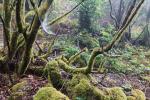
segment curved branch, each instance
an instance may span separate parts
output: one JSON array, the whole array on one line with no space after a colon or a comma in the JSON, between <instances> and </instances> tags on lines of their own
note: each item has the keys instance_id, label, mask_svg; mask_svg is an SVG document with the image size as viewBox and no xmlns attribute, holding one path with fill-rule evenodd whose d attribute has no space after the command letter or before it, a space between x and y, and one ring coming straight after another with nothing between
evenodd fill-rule
<instances>
[{"instance_id":1,"label":"curved branch","mask_svg":"<svg viewBox=\"0 0 150 100\"><path fill-rule=\"evenodd\" d=\"M137 6L131 14L127 21L126 20L126 24L119 30L118 31L114 38L113 38L112 42L104 47L102 48L104 49L100 48L96 48L92 51L92 55L91 56L88 64L87 73L90 73L93 67L95 59L96 56L103 53L103 52L107 52L108 51L114 46L116 42L120 40L123 34L125 29L126 29L133 19L137 13L144 2L146 0L141 0Z\"/></svg>"},{"instance_id":2,"label":"curved branch","mask_svg":"<svg viewBox=\"0 0 150 100\"><path fill-rule=\"evenodd\" d=\"M76 68L72 67L67 64L62 60L60 59L56 59L56 60L58 63L60 68L69 73L81 73L86 74L86 71L87 67L80 68Z\"/></svg>"}]
</instances>

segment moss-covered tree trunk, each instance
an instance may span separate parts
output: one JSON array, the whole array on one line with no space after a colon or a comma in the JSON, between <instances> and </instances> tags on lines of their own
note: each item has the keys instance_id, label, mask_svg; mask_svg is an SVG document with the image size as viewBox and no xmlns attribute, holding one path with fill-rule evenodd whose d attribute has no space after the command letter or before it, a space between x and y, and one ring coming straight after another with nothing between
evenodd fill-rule
<instances>
[{"instance_id":1,"label":"moss-covered tree trunk","mask_svg":"<svg viewBox=\"0 0 150 100\"><path fill-rule=\"evenodd\" d=\"M24 73L28 67L31 57L32 46L36 38L37 33L39 28L41 24L39 19L44 17L45 14L50 5L52 4L53 0L46 0L42 1L41 6L39 3L39 7L36 8L36 7L33 1L32 3L35 13L35 14L33 17L33 21L28 26L28 21L26 21L24 16L25 16L26 13L25 8L25 1L27 0L4 0L3 5L4 11L3 9L4 14L2 18L1 16L2 23L3 21L4 37L6 41L7 52L6 56L4 60L5 66L9 71L9 63L13 61L18 53L21 55L22 55L22 59L21 59L17 62L18 64L18 69L17 73L20 75ZM14 33L14 30L12 28L12 23L16 23L16 28ZM11 20L13 16L16 16L16 18L17 19L13 20L17 22L12 22L12 20ZM24 50L20 51L21 46L22 47L24 47ZM13 15L12 17L12 13L13 11Z\"/></svg>"},{"instance_id":2,"label":"moss-covered tree trunk","mask_svg":"<svg viewBox=\"0 0 150 100\"><path fill-rule=\"evenodd\" d=\"M24 74L24 73L27 69L30 62L31 56L32 46L36 38L37 33L39 28L41 24L40 19L41 17L45 17L43 16L45 15L47 10L51 4L52 4L53 0L46 0L37 10L35 7L35 11L36 13L33 19L33 22L31 26L31 30L28 32L27 30L27 33L29 33L29 36L26 37L25 44L25 49L22 61L19 67L18 72L19 75Z\"/></svg>"}]
</instances>

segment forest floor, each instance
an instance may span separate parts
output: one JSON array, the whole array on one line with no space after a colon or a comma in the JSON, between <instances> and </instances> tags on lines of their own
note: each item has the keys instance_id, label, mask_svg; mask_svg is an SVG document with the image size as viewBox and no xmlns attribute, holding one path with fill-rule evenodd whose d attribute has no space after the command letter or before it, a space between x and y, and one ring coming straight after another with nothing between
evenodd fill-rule
<instances>
[{"instance_id":1,"label":"forest floor","mask_svg":"<svg viewBox=\"0 0 150 100\"><path fill-rule=\"evenodd\" d=\"M134 54L128 55L127 56L125 52L123 56L124 57L116 58L117 62L120 61L122 62L117 64L119 64L119 65L123 63L123 66L125 66L118 70L118 68L120 68L120 66L115 68L115 67L113 68L117 69L117 72L112 70L113 71L103 74L95 72L97 73L93 73L89 75L92 77L91 83L99 88L116 87L121 87L127 91L126 94L128 94L128 90L134 89L138 89L142 90L145 94L147 98L147 100L150 100L150 58L149 51L150 50L146 51L142 49L138 49L140 50L135 50ZM38 90L40 88L46 85L47 85L48 81L47 79L37 76L33 74L28 74L26 75L20 79L13 75L15 82L16 83L24 82L24 81L28 83L18 92L22 93L23 97L23 99L21 96L21 99L16 99L19 100L32 100L33 98L33 97ZM7 100L10 95L12 95L11 90L12 89L7 75L5 74L0 73L0 100ZM146 66L144 70L142 69L140 70L141 67L143 67L143 65ZM132 71L129 73L122 73L125 71ZM132 66L131 68L124 68L131 66ZM137 68L134 66L139 66ZM130 49L132 49L131 47ZM116 64L115 66L117 66ZM142 55L144 56L141 56ZM137 64L138 62L138 65ZM133 70L132 68L133 67ZM134 70L136 71L133 71Z\"/></svg>"},{"instance_id":2,"label":"forest floor","mask_svg":"<svg viewBox=\"0 0 150 100\"><path fill-rule=\"evenodd\" d=\"M91 74L92 78L93 78L91 82L91 83L100 88L107 87L118 87L116 86L122 87L127 90L132 88L133 89L138 89L142 90L145 94L147 98L147 100L150 100L150 81L144 80L141 76L133 75L129 75L113 73L108 73L106 74L104 79L102 81L102 79L104 76L104 74L100 74L95 73ZM37 91L40 88L46 85L49 82L46 79L32 75L28 75L23 78L17 81L16 82L16 83L20 82L27 81L27 85L26 85L21 89L23 90L18 90L24 94L23 99L21 96L21 100L32 100L34 95ZM7 100L11 93L9 85L8 77L7 79L6 75L0 74L0 100ZM150 75L148 75L146 76L150 78ZM128 93L127 91L126 93Z\"/></svg>"}]
</instances>

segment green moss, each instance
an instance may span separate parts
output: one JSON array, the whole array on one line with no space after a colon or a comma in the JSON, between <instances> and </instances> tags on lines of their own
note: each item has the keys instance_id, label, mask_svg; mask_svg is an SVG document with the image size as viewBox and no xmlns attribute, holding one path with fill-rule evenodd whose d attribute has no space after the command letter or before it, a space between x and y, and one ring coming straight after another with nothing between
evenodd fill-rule
<instances>
[{"instance_id":1,"label":"green moss","mask_svg":"<svg viewBox=\"0 0 150 100\"><path fill-rule=\"evenodd\" d=\"M68 100L70 99L59 91L58 92L55 88L51 87L44 87L40 89L39 90L36 94L35 94L33 98L35 99L33 100Z\"/></svg>"},{"instance_id":2,"label":"green moss","mask_svg":"<svg viewBox=\"0 0 150 100\"><path fill-rule=\"evenodd\" d=\"M105 95L107 94L103 91L97 88L90 83L90 81L89 77L83 74L76 74L78 75L74 75L71 81L68 82L67 90L69 91L67 91L69 94L69 96L73 97L73 100L78 100L79 98L83 100L93 100L91 99L96 100L110 100L110 96L109 95Z\"/></svg>"},{"instance_id":3,"label":"green moss","mask_svg":"<svg viewBox=\"0 0 150 100\"><path fill-rule=\"evenodd\" d=\"M111 100L127 100L127 98L124 92L123 93L123 89L119 87L115 87L107 89L108 96L109 94L111 96Z\"/></svg>"},{"instance_id":4,"label":"green moss","mask_svg":"<svg viewBox=\"0 0 150 100\"><path fill-rule=\"evenodd\" d=\"M81 33L80 34L78 37L76 37L75 41L77 44L78 42L81 48L87 47L88 49L92 49L92 48L100 46L99 45L98 39L97 41L95 38L94 38L90 36L91 35L86 32L83 32Z\"/></svg>"},{"instance_id":5,"label":"green moss","mask_svg":"<svg viewBox=\"0 0 150 100\"><path fill-rule=\"evenodd\" d=\"M22 98L25 94L25 91L22 90L26 87L24 86L28 86L26 85L28 84L27 81L24 81L15 85L11 88L11 94L8 99L11 100L18 100Z\"/></svg>"},{"instance_id":6,"label":"green moss","mask_svg":"<svg viewBox=\"0 0 150 100\"><path fill-rule=\"evenodd\" d=\"M28 84L27 81L22 81L24 82L18 83L11 88L12 92L16 92L20 89L27 85Z\"/></svg>"},{"instance_id":7,"label":"green moss","mask_svg":"<svg viewBox=\"0 0 150 100\"><path fill-rule=\"evenodd\" d=\"M71 81L68 82L69 87L74 87L81 82L79 81L83 79L89 80L87 79L89 79L86 75L79 73L81 74L74 74L74 75L71 80Z\"/></svg>"},{"instance_id":8,"label":"green moss","mask_svg":"<svg viewBox=\"0 0 150 100\"><path fill-rule=\"evenodd\" d=\"M103 91L90 84L90 81L85 79L82 79L79 84L77 84L74 88L74 94L73 98L78 98L76 97L84 98L86 100L93 100L91 99L96 100L111 100L111 96L108 95L104 92L106 91ZM116 100L115 98L114 100ZM117 100L119 100L118 98Z\"/></svg>"},{"instance_id":9,"label":"green moss","mask_svg":"<svg viewBox=\"0 0 150 100\"><path fill-rule=\"evenodd\" d=\"M87 66L87 62L86 61L82 56L83 55L81 55L77 57L72 60L69 64L70 66L72 64L77 66L77 68L81 68Z\"/></svg>"},{"instance_id":10,"label":"green moss","mask_svg":"<svg viewBox=\"0 0 150 100\"><path fill-rule=\"evenodd\" d=\"M135 89L131 91L132 96L136 98L136 100L146 100L145 94L140 90L136 89Z\"/></svg>"},{"instance_id":11,"label":"green moss","mask_svg":"<svg viewBox=\"0 0 150 100\"><path fill-rule=\"evenodd\" d=\"M75 73L73 74L82 73L86 73L86 67L80 68L75 68L71 66L70 66L63 61L64 60L58 59L57 60L60 68L69 73Z\"/></svg>"},{"instance_id":12,"label":"green moss","mask_svg":"<svg viewBox=\"0 0 150 100\"><path fill-rule=\"evenodd\" d=\"M79 84L77 84L74 88L75 97L79 97L86 98L86 99L90 98L91 94L90 96L91 92L91 89L92 91L90 83L88 80L84 79L82 79ZM88 98L88 96L89 96L89 97Z\"/></svg>"},{"instance_id":13,"label":"green moss","mask_svg":"<svg viewBox=\"0 0 150 100\"><path fill-rule=\"evenodd\" d=\"M131 96L127 96L127 100L136 100L136 97Z\"/></svg>"},{"instance_id":14,"label":"green moss","mask_svg":"<svg viewBox=\"0 0 150 100\"><path fill-rule=\"evenodd\" d=\"M43 72L46 72L44 73L48 75L49 82L51 82L52 83L54 87L58 88L61 87L61 86L63 82L62 77L61 79L60 69L59 69L57 61L53 60L53 61L48 62L44 70L46 70Z\"/></svg>"},{"instance_id":15,"label":"green moss","mask_svg":"<svg viewBox=\"0 0 150 100\"><path fill-rule=\"evenodd\" d=\"M103 91L97 88L98 87L93 87L93 94L96 100L110 100L111 97L108 95L106 95L105 91Z\"/></svg>"},{"instance_id":16,"label":"green moss","mask_svg":"<svg viewBox=\"0 0 150 100\"><path fill-rule=\"evenodd\" d=\"M150 83L150 77L148 76L145 76L141 77L142 79Z\"/></svg>"},{"instance_id":17,"label":"green moss","mask_svg":"<svg viewBox=\"0 0 150 100\"><path fill-rule=\"evenodd\" d=\"M86 100L127 100L127 97L123 91L124 90L120 87L106 88L102 89L104 90L99 89L91 84L90 82L90 78L87 76L83 74L78 74L74 75L72 79L70 80L72 81L68 81L67 86L66 85L68 94L71 97L73 97L73 100L79 100L77 99ZM128 97L129 100L130 100L131 97Z\"/></svg>"},{"instance_id":18,"label":"green moss","mask_svg":"<svg viewBox=\"0 0 150 100\"><path fill-rule=\"evenodd\" d=\"M71 80L67 82L66 87L67 92L69 96L75 98L73 99L77 99L79 97L80 98L82 96L82 98L87 96L80 95L81 94L84 92L85 94L84 95L86 94L84 90L88 90L86 89L89 88L91 87L87 86L88 87L86 88L85 89L86 86L84 87L80 90L80 85L84 85L83 84L87 85L88 84L89 86L89 81L88 83L89 79L88 76L87 76L83 74L79 73L80 74L74 74Z\"/></svg>"}]
</instances>

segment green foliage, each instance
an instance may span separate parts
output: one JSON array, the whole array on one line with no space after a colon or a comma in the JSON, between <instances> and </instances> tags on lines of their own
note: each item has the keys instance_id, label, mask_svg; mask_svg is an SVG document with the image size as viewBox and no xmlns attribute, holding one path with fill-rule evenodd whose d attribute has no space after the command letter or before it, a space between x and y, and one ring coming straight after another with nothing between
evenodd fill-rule
<instances>
[{"instance_id":1,"label":"green foliage","mask_svg":"<svg viewBox=\"0 0 150 100\"><path fill-rule=\"evenodd\" d=\"M81 54L81 59L83 59L87 64L88 62L90 57L90 53L89 52L85 52Z\"/></svg>"},{"instance_id":2,"label":"green foliage","mask_svg":"<svg viewBox=\"0 0 150 100\"><path fill-rule=\"evenodd\" d=\"M106 1L104 0L86 0L82 5L81 7L80 5L79 14L79 21L80 29L81 31L85 30L89 32L89 33L94 32L100 29L98 28L100 27L98 21L99 23L99 18L104 15L104 6L106 3Z\"/></svg>"},{"instance_id":3,"label":"green foliage","mask_svg":"<svg viewBox=\"0 0 150 100\"><path fill-rule=\"evenodd\" d=\"M99 43L97 39L94 38L89 34L85 31L82 32L77 36L75 41L77 45L78 44L79 44L80 48L88 47L86 48L91 49L95 47L99 47Z\"/></svg>"},{"instance_id":4,"label":"green foliage","mask_svg":"<svg viewBox=\"0 0 150 100\"><path fill-rule=\"evenodd\" d=\"M124 59L127 60L131 60L132 58L132 52L127 52L123 54Z\"/></svg>"},{"instance_id":5,"label":"green foliage","mask_svg":"<svg viewBox=\"0 0 150 100\"><path fill-rule=\"evenodd\" d=\"M107 70L109 70L118 72L125 73L127 69L125 64L123 62L119 61L117 60L119 59L110 59L105 63L109 64L109 68L111 68Z\"/></svg>"},{"instance_id":6,"label":"green foliage","mask_svg":"<svg viewBox=\"0 0 150 100\"><path fill-rule=\"evenodd\" d=\"M113 37L112 35L114 34L111 34L114 29L114 27L113 26L109 24L108 26L100 28L101 30L101 34L103 35L99 38L104 38L104 39L107 43L111 42L111 41Z\"/></svg>"},{"instance_id":7,"label":"green foliage","mask_svg":"<svg viewBox=\"0 0 150 100\"><path fill-rule=\"evenodd\" d=\"M81 31L85 30L89 32L89 33L92 32L91 21L92 14L93 16L96 8L95 7L95 1L87 0L85 1L84 2L80 8L79 13L79 21L80 29Z\"/></svg>"},{"instance_id":8,"label":"green foliage","mask_svg":"<svg viewBox=\"0 0 150 100\"><path fill-rule=\"evenodd\" d=\"M138 66L138 61L135 57L134 59L130 60L131 64L136 66L137 64Z\"/></svg>"},{"instance_id":9,"label":"green foliage","mask_svg":"<svg viewBox=\"0 0 150 100\"><path fill-rule=\"evenodd\" d=\"M79 49L76 47L70 46L72 47L65 48L65 52L64 52L66 57L68 58L77 53L78 51L79 53Z\"/></svg>"}]
</instances>

